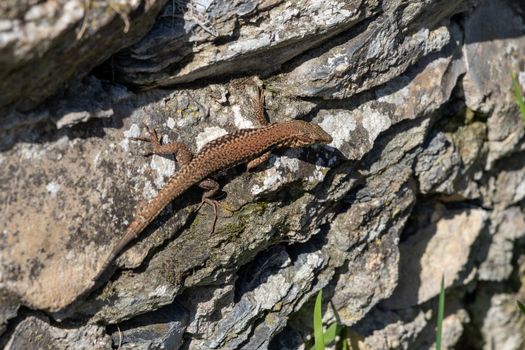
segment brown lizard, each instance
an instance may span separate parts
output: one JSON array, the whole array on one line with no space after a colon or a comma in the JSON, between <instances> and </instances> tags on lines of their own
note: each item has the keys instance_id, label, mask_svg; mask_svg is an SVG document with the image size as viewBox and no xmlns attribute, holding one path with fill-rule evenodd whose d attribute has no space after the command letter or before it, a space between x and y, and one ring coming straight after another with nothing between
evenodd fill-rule
<instances>
[{"instance_id":1,"label":"brown lizard","mask_svg":"<svg viewBox=\"0 0 525 350\"><path fill-rule=\"evenodd\" d=\"M155 198L145 205L134 218L133 222L128 226L127 231L112 250L94 280L98 279L120 252L148 226L172 200L178 197L191 187L197 185L205 190L199 208L205 203L212 205L215 215L212 226L213 232L217 216L217 201L211 198L219 191L219 183L208 177L215 173L246 163L249 170L261 164L269 158L272 150L280 148L297 148L319 143L324 144L332 142L332 138L320 126L301 120L292 120L283 122L267 124L264 117L264 96L260 90L258 107L256 115L258 120L264 125L258 128L248 129L241 129L236 132L222 136L208 143L194 156L183 143L177 142L162 145L155 130L146 128L150 135L149 139L141 137L135 139L152 143L153 151L144 155L148 156L152 154L175 154L177 160L182 166L180 170L171 177Z\"/></svg>"}]
</instances>

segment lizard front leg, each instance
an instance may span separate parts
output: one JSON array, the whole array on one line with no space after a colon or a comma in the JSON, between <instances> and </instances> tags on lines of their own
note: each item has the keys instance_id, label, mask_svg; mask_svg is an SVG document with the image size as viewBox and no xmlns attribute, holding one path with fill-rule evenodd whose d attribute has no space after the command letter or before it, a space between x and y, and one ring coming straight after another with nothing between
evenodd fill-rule
<instances>
[{"instance_id":1,"label":"lizard front leg","mask_svg":"<svg viewBox=\"0 0 525 350\"><path fill-rule=\"evenodd\" d=\"M248 162L246 166L247 170L249 171L263 163L267 161L271 155L271 151L268 151L260 156Z\"/></svg>"},{"instance_id":2,"label":"lizard front leg","mask_svg":"<svg viewBox=\"0 0 525 350\"><path fill-rule=\"evenodd\" d=\"M190 163L193 158L193 154L186 145L180 142L171 142L167 144L161 144L160 139L157 132L155 128L150 128L144 123L144 127L149 135L149 137L131 137L132 140L147 142L151 144L150 150L144 153L143 152L143 156L148 157L154 154L159 155L164 155L173 154L177 162L184 166ZM136 213L140 213L148 203L144 202L136 209Z\"/></svg>"},{"instance_id":3,"label":"lizard front leg","mask_svg":"<svg viewBox=\"0 0 525 350\"><path fill-rule=\"evenodd\" d=\"M157 133L156 129L150 129L147 125L143 125L148 133L149 133L149 137L132 137L133 140L142 141L151 143L152 147L150 151L142 154L147 157L155 154L160 155L173 154L175 155L175 159L183 165L187 165L192 159L193 155L186 145L180 142L171 142L167 144L161 144L160 140Z\"/></svg>"}]
</instances>

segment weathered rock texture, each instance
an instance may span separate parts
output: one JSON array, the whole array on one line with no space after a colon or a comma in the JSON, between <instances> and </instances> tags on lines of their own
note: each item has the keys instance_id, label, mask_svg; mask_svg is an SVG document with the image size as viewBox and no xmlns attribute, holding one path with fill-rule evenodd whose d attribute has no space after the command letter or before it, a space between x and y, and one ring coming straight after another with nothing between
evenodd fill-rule
<instances>
[{"instance_id":1,"label":"weathered rock texture","mask_svg":"<svg viewBox=\"0 0 525 350\"><path fill-rule=\"evenodd\" d=\"M525 83L525 3L509 0L214 1L9 1L0 5L0 170L0 343L8 349L50 348L65 349L303 349L311 336L312 298L323 288L326 322L338 320L353 343L367 349L433 349L436 302L442 274L448 291L443 343L448 348L523 349L525 322L514 302L524 298L525 176L524 125L510 91L512 71ZM195 151L208 141L235 129L255 126L253 102L260 81L265 85L268 117L274 121L302 118L320 124L334 139L330 145L278 153L256 171L248 173L241 167L216 175L226 194L215 234L209 235L211 217L207 207L196 213L201 191L195 188L173 202L96 284L92 280L142 201L152 198L178 168L171 157L141 157L145 145L130 139L145 132L143 124L157 127L166 140L184 141Z\"/></svg>"},{"instance_id":2,"label":"weathered rock texture","mask_svg":"<svg viewBox=\"0 0 525 350\"><path fill-rule=\"evenodd\" d=\"M13 106L26 111L54 93L74 76L84 76L97 65L101 63L116 51L132 44L139 39L151 28L157 15L168 0L123 0L119 1L99 0L55 0L51 1L33 0L14 1L7 0L0 3L0 92L0 111L5 111L7 107Z\"/></svg>"}]
</instances>

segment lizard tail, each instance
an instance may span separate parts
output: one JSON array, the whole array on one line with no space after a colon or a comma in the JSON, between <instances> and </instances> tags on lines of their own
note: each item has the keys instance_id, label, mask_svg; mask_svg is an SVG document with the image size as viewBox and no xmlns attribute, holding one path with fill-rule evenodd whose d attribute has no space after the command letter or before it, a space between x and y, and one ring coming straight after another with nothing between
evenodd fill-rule
<instances>
[{"instance_id":1,"label":"lizard tail","mask_svg":"<svg viewBox=\"0 0 525 350\"><path fill-rule=\"evenodd\" d=\"M145 222L135 219L129 226L123 238L119 242L111 251L106 259L103 265L97 274L93 279L93 281L98 280L107 269L112 262L117 258L120 253L131 241L135 239L138 235L150 222Z\"/></svg>"}]
</instances>

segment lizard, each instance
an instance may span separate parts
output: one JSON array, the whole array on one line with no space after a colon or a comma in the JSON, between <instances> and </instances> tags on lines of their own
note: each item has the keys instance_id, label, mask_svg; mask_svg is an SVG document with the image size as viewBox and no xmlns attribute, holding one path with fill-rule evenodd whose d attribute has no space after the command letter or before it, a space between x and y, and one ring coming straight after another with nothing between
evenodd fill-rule
<instances>
[{"instance_id":1,"label":"lizard","mask_svg":"<svg viewBox=\"0 0 525 350\"><path fill-rule=\"evenodd\" d=\"M180 170L173 175L155 197L148 202L136 215L124 234L110 252L98 273L93 280L97 280L126 246L138 236L162 211L170 202L195 185L205 190L197 210L204 204L210 204L214 213L211 232L213 232L217 218L217 201L213 199L219 190L219 184L209 177L218 172L243 164L247 164L247 170L253 169L266 161L270 156L272 150L286 148L298 148L316 144L327 144L332 142L332 137L316 124L300 120L293 120L271 123L266 122L264 115L264 94L260 88L256 118L263 125L257 128L243 129L227 134L209 142L194 156L186 145L180 142L173 142L162 145L155 129L151 129L144 125L150 137L137 137L133 139L151 143L153 150L143 155L148 156L155 154L175 154L176 161L181 164Z\"/></svg>"}]
</instances>

